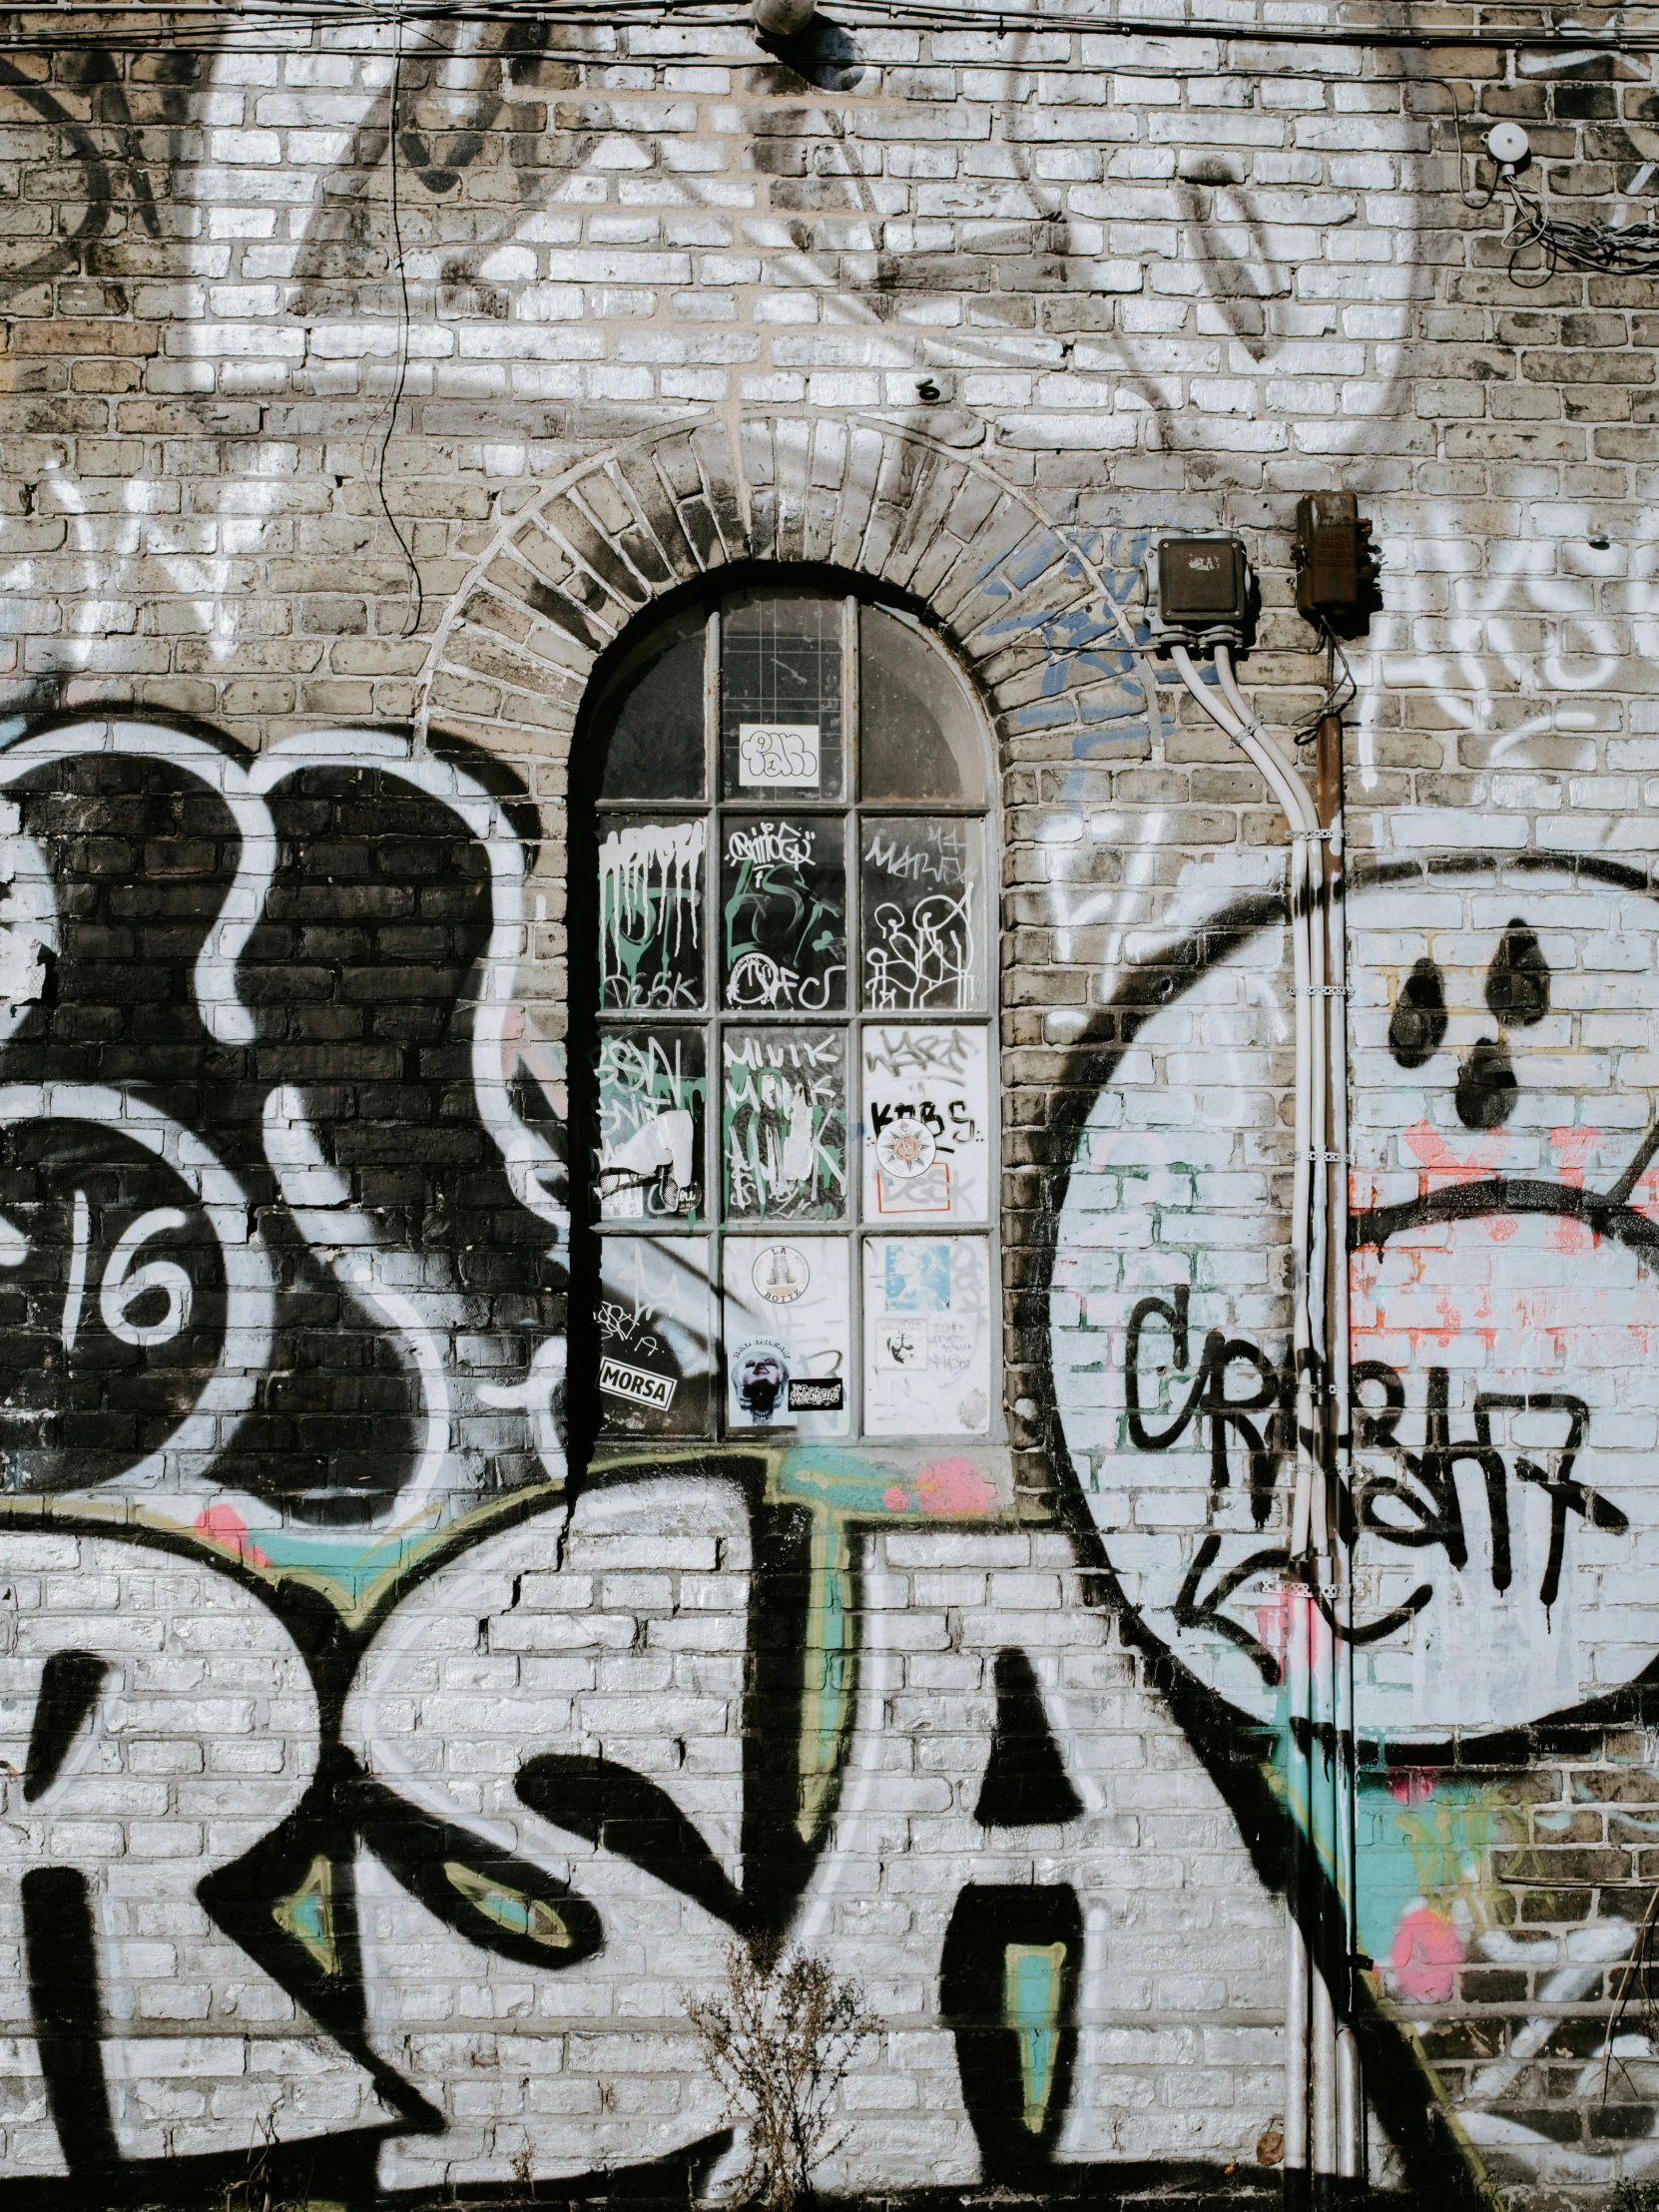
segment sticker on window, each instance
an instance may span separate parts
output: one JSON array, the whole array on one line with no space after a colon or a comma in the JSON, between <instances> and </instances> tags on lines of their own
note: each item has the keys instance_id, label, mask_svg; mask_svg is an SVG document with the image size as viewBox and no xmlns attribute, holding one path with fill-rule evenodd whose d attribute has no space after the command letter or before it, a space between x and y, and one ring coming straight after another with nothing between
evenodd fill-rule
<instances>
[{"instance_id":1,"label":"sticker on window","mask_svg":"<svg viewBox=\"0 0 1659 2212\"><path fill-rule=\"evenodd\" d=\"M754 1288L763 1301L772 1306L791 1306L803 1297L810 1286L811 1272L806 1256L799 1250L787 1245L769 1245L754 1263L751 1273Z\"/></svg>"},{"instance_id":2,"label":"sticker on window","mask_svg":"<svg viewBox=\"0 0 1659 2212\"><path fill-rule=\"evenodd\" d=\"M841 1412L844 1408L844 1381L839 1377L830 1379L792 1379L788 1386L787 1404L791 1412Z\"/></svg>"},{"instance_id":3,"label":"sticker on window","mask_svg":"<svg viewBox=\"0 0 1659 2212\"><path fill-rule=\"evenodd\" d=\"M733 1435L760 1428L793 1430L803 1437L845 1435L850 1411L851 1347L848 1246L840 1239L792 1236L788 1239L728 1236L724 1246L724 1338L727 1348L727 1429Z\"/></svg>"},{"instance_id":4,"label":"sticker on window","mask_svg":"<svg viewBox=\"0 0 1659 2212\"><path fill-rule=\"evenodd\" d=\"M601 1391L658 1410L667 1410L671 1404L677 1387L676 1380L631 1366L614 1359L603 1359L600 1366L599 1386Z\"/></svg>"},{"instance_id":5,"label":"sticker on window","mask_svg":"<svg viewBox=\"0 0 1659 2212\"><path fill-rule=\"evenodd\" d=\"M987 1030L979 1024L869 1025L864 1029L861 1044L861 1150L865 1213L868 1218L946 1217L953 1221L984 1221L987 1207Z\"/></svg>"},{"instance_id":6,"label":"sticker on window","mask_svg":"<svg viewBox=\"0 0 1659 2212\"><path fill-rule=\"evenodd\" d=\"M993 1324L987 1246L982 1238L871 1238L864 1250L864 1431L872 1435L985 1435L989 1429Z\"/></svg>"},{"instance_id":7,"label":"sticker on window","mask_svg":"<svg viewBox=\"0 0 1659 2212\"><path fill-rule=\"evenodd\" d=\"M734 1423L757 1427L774 1425L786 1407L794 1356L794 1345L785 1338L755 1340L739 1346L729 1355Z\"/></svg>"},{"instance_id":8,"label":"sticker on window","mask_svg":"<svg viewBox=\"0 0 1659 2212\"><path fill-rule=\"evenodd\" d=\"M881 1248L884 1255L883 1278L884 1305L892 1312L944 1312L951 1304L952 1247L948 1242L891 1242Z\"/></svg>"},{"instance_id":9,"label":"sticker on window","mask_svg":"<svg viewBox=\"0 0 1659 2212\"><path fill-rule=\"evenodd\" d=\"M739 785L747 789L772 789L782 787L817 790L820 784L821 732L819 724L741 722L739 726Z\"/></svg>"}]
</instances>

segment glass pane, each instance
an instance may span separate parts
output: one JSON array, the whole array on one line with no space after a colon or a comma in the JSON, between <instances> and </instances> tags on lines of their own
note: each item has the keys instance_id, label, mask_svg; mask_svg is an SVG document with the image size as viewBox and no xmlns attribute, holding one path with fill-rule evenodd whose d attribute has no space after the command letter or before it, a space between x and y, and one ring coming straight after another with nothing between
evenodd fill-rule
<instances>
[{"instance_id":1,"label":"glass pane","mask_svg":"<svg viewBox=\"0 0 1659 2212\"><path fill-rule=\"evenodd\" d=\"M981 1222L988 1217L988 1033L983 1027L941 1026L867 1026L863 1032L860 1143L865 1220L924 1217Z\"/></svg>"},{"instance_id":2,"label":"glass pane","mask_svg":"<svg viewBox=\"0 0 1659 2212\"><path fill-rule=\"evenodd\" d=\"M860 610L859 704L861 796L867 800L932 800L985 803L984 740L964 683L943 652L911 626L878 607Z\"/></svg>"},{"instance_id":3,"label":"glass pane","mask_svg":"<svg viewBox=\"0 0 1659 2212\"><path fill-rule=\"evenodd\" d=\"M723 604L721 650L723 788L727 797L780 796L838 798L842 793L842 603L838 600L787 593L740 594Z\"/></svg>"},{"instance_id":4,"label":"glass pane","mask_svg":"<svg viewBox=\"0 0 1659 2212\"><path fill-rule=\"evenodd\" d=\"M757 1428L788 1429L807 1436L847 1434L850 1416L849 1253L845 1241L802 1238L788 1242L728 1237L723 1252L723 1335L726 1370L726 1421L729 1435Z\"/></svg>"},{"instance_id":5,"label":"glass pane","mask_svg":"<svg viewBox=\"0 0 1659 2212\"><path fill-rule=\"evenodd\" d=\"M844 1036L832 1030L727 1030L722 1041L724 1063L721 1137L724 1166L726 1217L731 1220L840 1220L846 1213L847 1167Z\"/></svg>"},{"instance_id":6,"label":"glass pane","mask_svg":"<svg viewBox=\"0 0 1659 2212\"><path fill-rule=\"evenodd\" d=\"M595 1169L601 1221L649 1219L662 1223L695 1218L702 1209L707 1089L706 1038L701 1027L640 1027L603 1035L599 1040L597 1081L599 1140Z\"/></svg>"},{"instance_id":7,"label":"glass pane","mask_svg":"<svg viewBox=\"0 0 1659 2212\"><path fill-rule=\"evenodd\" d=\"M721 885L722 987L727 1008L817 1013L846 1005L846 951L845 825L841 819L822 817L770 820L727 817L724 821Z\"/></svg>"},{"instance_id":8,"label":"glass pane","mask_svg":"<svg viewBox=\"0 0 1659 2212\"><path fill-rule=\"evenodd\" d=\"M598 862L601 1009L698 1010L706 1004L704 908L708 830L704 818L654 820L613 816L601 818Z\"/></svg>"},{"instance_id":9,"label":"glass pane","mask_svg":"<svg viewBox=\"0 0 1659 2212\"><path fill-rule=\"evenodd\" d=\"M707 620L703 610L693 608L659 625L627 656L604 693L586 739L603 762L599 789L601 798L700 799L705 795L705 648Z\"/></svg>"},{"instance_id":10,"label":"glass pane","mask_svg":"<svg viewBox=\"0 0 1659 2212\"><path fill-rule=\"evenodd\" d=\"M991 1324L987 1247L981 1239L870 1239L864 1246L864 1430L870 1434L986 1434L989 1428Z\"/></svg>"},{"instance_id":11,"label":"glass pane","mask_svg":"<svg viewBox=\"0 0 1659 2212\"><path fill-rule=\"evenodd\" d=\"M954 1011L983 1006L985 993L984 825L976 821L872 818L863 820L860 830L860 917L864 1007L875 1012Z\"/></svg>"},{"instance_id":12,"label":"glass pane","mask_svg":"<svg viewBox=\"0 0 1659 2212\"><path fill-rule=\"evenodd\" d=\"M601 1435L611 1437L650 1435L706 1436L711 1432L713 1358L708 1246L705 1240L654 1241L646 1238L612 1237L601 1242L599 1404Z\"/></svg>"}]
</instances>

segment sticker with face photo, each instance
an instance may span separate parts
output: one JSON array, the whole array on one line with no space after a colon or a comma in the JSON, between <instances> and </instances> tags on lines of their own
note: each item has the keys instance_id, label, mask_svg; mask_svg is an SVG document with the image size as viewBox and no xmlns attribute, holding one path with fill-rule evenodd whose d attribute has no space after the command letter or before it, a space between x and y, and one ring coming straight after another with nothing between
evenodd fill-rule
<instances>
[{"instance_id":1,"label":"sticker with face photo","mask_svg":"<svg viewBox=\"0 0 1659 2212\"><path fill-rule=\"evenodd\" d=\"M846 1435L850 1418L850 1349L848 1248L842 1240L783 1234L772 1237L728 1237L723 1250L724 1339L727 1350L727 1420L730 1433L785 1429L807 1436Z\"/></svg>"}]
</instances>

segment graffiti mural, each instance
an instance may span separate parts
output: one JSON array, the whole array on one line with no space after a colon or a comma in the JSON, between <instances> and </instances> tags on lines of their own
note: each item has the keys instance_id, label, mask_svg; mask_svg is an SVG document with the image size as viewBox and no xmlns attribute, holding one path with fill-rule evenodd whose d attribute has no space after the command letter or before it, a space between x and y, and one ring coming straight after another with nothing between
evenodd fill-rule
<instances>
[{"instance_id":1,"label":"graffiti mural","mask_svg":"<svg viewBox=\"0 0 1659 2212\"><path fill-rule=\"evenodd\" d=\"M521 954L524 842L487 779L371 732L307 737L249 761L205 736L139 724L67 723L0 752L0 778L18 820L3 925L40 967L40 985L8 1006L0 1052L0 1181L10 1392L0 1442L12 1494L92 1497L106 1483L235 1544L368 1516L403 1533L431 1529L461 1500L563 1471L549 1423L563 1272L563 1168L512 991ZM352 1413L339 1403L345 1374L361 1383Z\"/></svg>"},{"instance_id":2,"label":"graffiti mural","mask_svg":"<svg viewBox=\"0 0 1659 2212\"><path fill-rule=\"evenodd\" d=\"M1373 1991L1439 2079L1473 2172L1608 2180L1659 2161L1655 2114L1625 2076L1603 2096L1564 2076L1609 2056L1608 2005L1630 1974L1647 1893L1622 1814L1616 1843L1601 1807L1649 1798L1645 1684L1657 1652L1630 1600L1653 1576L1658 1539L1648 1458L1658 1094L1650 1082L1659 997L1653 954L1659 911L1642 877L1616 862L1450 856L1374 866L1349 907L1355 1124L1350 1182L1355 1475L1336 1505L1355 1568L1351 1613L1315 1597L1352 1652L1362 1762L1357 1900ZM1197 965L1171 940L1175 991L1151 986L1129 1050L1081 1120L1054 1256L1053 1376L1079 1514L1144 1632L1266 1741L1283 1729L1293 1631L1281 1580L1295 1444L1284 1258L1263 1231L1288 1140L1271 1108L1291 1046L1276 974L1281 921L1243 899L1211 921ZM1611 933L1587 939L1564 926L1593 886ZM1621 2052L1645 2059L1646 2037L1629 2030Z\"/></svg>"},{"instance_id":3,"label":"graffiti mural","mask_svg":"<svg viewBox=\"0 0 1659 2212\"><path fill-rule=\"evenodd\" d=\"M743 2154L682 2047L677 1984L713 1979L732 1935L791 1933L863 1980L883 2033L849 2088L830 2189L1275 2195L1284 2133L1282 1900L1306 1847L1286 1678L1340 1631L1360 1695L1358 1940L1372 2176L1405 2202L1598 2201L1656 2164L1651 1577L1652 904L1643 806L1654 646L1643 324L1582 286L1503 306L1446 97L1538 116L1639 198L1658 144L1641 55L1517 51L1472 89L1340 49L985 24L908 79L878 36L830 25L768 47L640 14L615 24L335 22L258 57L218 28L191 53L80 44L0 69L0 110L28 130L0 357L9 415L5 678L21 706L151 698L272 733L348 717L412 718L419 740L342 727L254 747L123 716L6 728L0 755L0 1919L9 1972L0 2174L77 2204L232 2200L251 2164L293 2202L597 2182L677 2201L730 2187ZM1211 756L1187 754L1131 610L1152 520L1252 517L1276 624L1273 504L1295 472L1328 466L1378 487L1389 606L1357 663L1358 786L1417 862L1374 865L1353 904L1355 1470L1339 1501L1359 1575L1354 1614L1287 1605L1280 1574L1295 1436L1283 1226L1290 1004L1276 895ZM571 1068L603 1241L568 1221L562 1008L540 1000L558 943L561 745L585 667L658 591L752 556L863 564L964 645L1008 739L1006 871L969 819L863 822L854 854L804 795L853 789L849 665L819 615L714 734L681 640L662 656L633 814L596 808L597 1023ZM1035 1380L1018 1417L1058 1471L995 1450L1003 1355ZM901 707L884 803L922 804ZM743 814L671 822L705 768ZM1491 808L1526 812L1529 858L1497 864ZM891 1447L844 1448L846 1377ZM1240 842L1175 891L1174 874L1210 833ZM722 641L735 678L762 660L743 620ZM1402 763L1437 787L1431 806L1396 805ZM857 1003L845 1045L812 1025Z\"/></svg>"},{"instance_id":4,"label":"graffiti mural","mask_svg":"<svg viewBox=\"0 0 1659 2212\"><path fill-rule=\"evenodd\" d=\"M708 2176L731 2139L706 2089L684 2084L686 2022L648 1955L667 1943L680 1981L714 1981L732 1933L789 1925L866 1982L885 2019L902 2020L943 1956L943 1997L903 2030L905 2069L951 2083L901 2152L877 2088L894 2053L873 2053L836 2169L854 2187L880 2174L903 2185L1117 2153L1124 2173L1183 2170L1157 2117L1116 2115L1067 2087L1094 2037L1150 2049L1163 2030L1136 2022L1137 1981L1162 1944L1125 1876L1148 1842L1125 1812L1119 1682L1105 1624L1086 1612L1066 1648L1098 1652L1102 1693L1060 1687L1052 1628L984 1606L986 1562L1007 1546L1058 1589L1070 1572L1064 1537L1011 1538L1011 1501L973 1458L888 1460L795 1447L698 1463L598 1467L578 1499L523 1502L456 1525L414 1575L364 1585L351 1544L302 1575L191 1535L8 1531L0 1540L8 1637L0 1699L11 1884L0 1918L30 1963L13 2021L33 2115L9 2134L9 2172L109 2182L167 2168L178 2188L235 2176L250 2141L389 2189L508 2182L673 2161ZM928 1731L904 1684L917 1614L895 1604L894 1573L930 1576L994 1694L946 1769L894 1762L897 1745L923 1754ZM901 1806L969 1882L910 1904L888 1830ZM1245 1926L1214 1946L1246 2015L1269 2000L1268 1925ZM1228 1849L1226 1813L1194 1765L1163 1793L1211 1849ZM1227 2110L1185 2141L1194 2157L1266 2119ZM204 1701L202 1654L238 1651ZM1204 2001L1171 1980L1164 2009ZM1089 2028L1076 2022L1079 1991L1093 1985ZM1035 1853L1043 1888L1017 1887Z\"/></svg>"},{"instance_id":5,"label":"graffiti mural","mask_svg":"<svg viewBox=\"0 0 1659 2212\"><path fill-rule=\"evenodd\" d=\"M844 829L838 821L821 819L810 822L768 821L727 825L721 888L724 1002L730 1009L818 1012L842 1008L846 1002L846 942L843 910Z\"/></svg>"}]
</instances>

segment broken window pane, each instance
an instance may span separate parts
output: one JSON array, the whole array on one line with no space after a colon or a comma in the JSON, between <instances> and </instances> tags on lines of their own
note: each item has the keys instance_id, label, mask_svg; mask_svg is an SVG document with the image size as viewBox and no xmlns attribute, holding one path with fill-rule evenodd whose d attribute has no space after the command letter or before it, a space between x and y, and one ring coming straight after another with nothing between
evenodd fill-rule
<instances>
[{"instance_id":1,"label":"broken window pane","mask_svg":"<svg viewBox=\"0 0 1659 2212\"><path fill-rule=\"evenodd\" d=\"M598 856L600 989L602 1010L693 1011L706 1004L706 935L704 919L708 832L705 817L650 820L633 816L602 816Z\"/></svg>"},{"instance_id":2,"label":"broken window pane","mask_svg":"<svg viewBox=\"0 0 1659 2212\"><path fill-rule=\"evenodd\" d=\"M726 1215L731 1221L844 1219L848 1188L844 1034L828 1029L728 1030L721 1041L724 1061L721 1133Z\"/></svg>"},{"instance_id":3,"label":"broken window pane","mask_svg":"<svg viewBox=\"0 0 1659 2212\"><path fill-rule=\"evenodd\" d=\"M707 1241L701 1239L659 1240L609 1236L600 1242L601 1283L598 1309L600 1433L605 1437L706 1436L712 1431L713 1393L712 1304Z\"/></svg>"},{"instance_id":4,"label":"broken window pane","mask_svg":"<svg viewBox=\"0 0 1659 2212\"><path fill-rule=\"evenodd\" d=\"M845 828L839 816L803 816L792 819L725 818L722 829L721 915L721 966L724 1003L730 1009L818 1013L846 1005L846 944Z\"/></svg>"},{"instance_id":5,"label":"broken window pane","mask_svg":"<svg viewBox=\"0 0 1659 2212\"><path fill-rule=\"evenodd\" d=\"M757 1428L788 1429L804 1436L847 1434L851 1395L848 1246L841 1240L796 1238L782 1241L730 1236L723 1247L723 1336L726 1354L728 1433L739 1434Z\"/></svg>"},{"instance_id":6,"label":"broken window pane","mask_svg":"<svg viewBox=\"0 0 1659 2212\"><path fill-rule=\"evenodd\" d=\"M601 798L700 799L705 795L705 669L706 615L693 608L652 629L614 675L589 725L585 742L603 763L599 788Z\"/></svg>"},{"instance_id":7,"label":"broken window pane","mask_svg":"<svg viewBox=\"0 0 1659 2212\"><path fill-rule=\"evenodd\" d=\"M866 818L861 826L860 890L862 997L865 1009L876 1012L957 1011L984 1005L986 972L984 835L981 822L946 818Z\"/></svg>"},{"instance_id":8,"label":"broken window pane","mask_svg":"<svg viewBox=\"0 0 1659 2212\"><path fill-rule=\"evenodd\" d=\"M725 603L722 618L721 655L723 789L727 798L778 797L836 799L842 795L842 603L834 598L773 593L740 593Z\"/></svg>"},{"instance_id":9,"label":"broken window pane","mask_svg":"<svg viewBox=\"0 0 1659 2212\"><path fill-rule=\"evenodd\" d=\"M707 1076L705 1035L701 1027L633 1027L601 1035L598 1047L597 1087L599 1140L594 1164L601 1221L652 1220L662 1226L703 1213Z\"/></svg>"},{"instance_id":10,"label":"broken window pane","mask_svg":"<svg viewBox=\"0 0 1659 2212\"><path fill-rule=\"evenodd\" d=\"M985 798L984 743L977 718L959 676L941 653L912 625L882 609L866 606L860 610L859 697L860 748L859 791L864 801L951 801L982 805Z\"/></svg>"}]
</instances>

